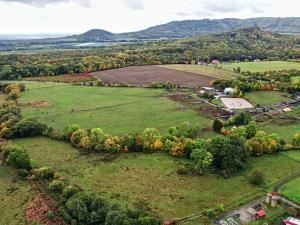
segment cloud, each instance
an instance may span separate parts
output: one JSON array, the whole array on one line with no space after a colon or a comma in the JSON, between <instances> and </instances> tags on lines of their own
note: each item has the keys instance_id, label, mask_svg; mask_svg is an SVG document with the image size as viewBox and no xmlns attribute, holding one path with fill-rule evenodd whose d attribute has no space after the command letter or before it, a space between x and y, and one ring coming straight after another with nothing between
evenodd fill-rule
<instances>
[{"instance_id":1,"label":"cloud","mask_svg":"<svg viewBox=\"0 0 300 225\"><path fill-rule=\"evenodd\" d=\"M263 13L269 5L266 3L262 1L258 0L213 0L215 1L210 1L202 2L202 7L204 10L208 10L214 12L227 13L231 13L240 12L245 9L248 9L255 13Z\"/></svg>"},{"instance_id":2,"label":"cloud","mask_svg":"<svg viewBox=\"0 0 300 225\"><path fill-rule=\"evenodd\" d=\"M124 0L125 5L130 9L133 10L144 10L145 7L144 6L143 0Z\"/></svg>"},{"instance_id":3,"label":"cloud","mask_svg":"<svg viewBox=\"0 0 300 225\"><path fill-rule=\"evenodd\" d=\"M91 4L90 0L0 0L0 2L9 3L20 3L30 5L36 7L44 7L47 5L53 4L66 3L73 2L78 4L81 6L86 7L90 7L91 5Z\"/></svg>"}]
</instances>

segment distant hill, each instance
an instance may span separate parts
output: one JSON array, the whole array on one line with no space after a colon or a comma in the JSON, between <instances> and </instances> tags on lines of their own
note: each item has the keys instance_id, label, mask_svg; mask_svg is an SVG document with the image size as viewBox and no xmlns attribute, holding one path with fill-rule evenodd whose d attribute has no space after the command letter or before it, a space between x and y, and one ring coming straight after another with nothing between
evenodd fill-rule
<instances>
[{"instance_id":1,"label":"distant hill","mask_svg":"<svg viewBox=\"0 0 300 225\"><path fill-rule=\"evenodd\" d=\"M176 21L165 24L152 27L141 31L117 34L115 34L102 30L91 30L83 34L73 37L77 37L78 41L114 41L138 39L163 39L187 37L226 32L252 27L257 27L264 31L277 33L300 34L300 17L279 18L269 17L260 17L262 18L238 19L231 18L223 19L219 19L209 20L211 19L194 20Z\"/></svg>"},{"instance_id":2,"label":"distant hill","mask_svg":"<svg viewBox=\"0 0 300 225\"><path fill-rule=\"evenodd\" d=\"M78 39L76 40L80 41L108 41L113 39L115 35L115 34L112 33L101 29L93 29L79 35L75 35L71 37Z\"/></svg>"}]
</instances>

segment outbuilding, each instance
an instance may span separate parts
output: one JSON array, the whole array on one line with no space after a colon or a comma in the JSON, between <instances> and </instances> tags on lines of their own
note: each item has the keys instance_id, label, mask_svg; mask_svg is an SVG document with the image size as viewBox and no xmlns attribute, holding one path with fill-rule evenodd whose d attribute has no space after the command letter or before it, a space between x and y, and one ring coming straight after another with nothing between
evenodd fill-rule
<instances>
[{"instance_id":1,"label":"outbuilding","mask_svg":"<svg viewBox=\"0 0 300 225\"><path fill-rule=\"evenodd\" d=\"M234 89L230 87L226 88L225 87L224 94L229 95L233 95L234 91Z\"/></svg>"},{"instance_id":2,"label":"outbuilding","mask_svg":"<svg viewBox=\"0 0 300 225\"><path fill-rule=\"evenodd\" d=\"M260 219L265 217L266 215L266 211L263 209L259 210L257 213L256 211L255 217L256 219Z\"/></svg>"}]
</instances>

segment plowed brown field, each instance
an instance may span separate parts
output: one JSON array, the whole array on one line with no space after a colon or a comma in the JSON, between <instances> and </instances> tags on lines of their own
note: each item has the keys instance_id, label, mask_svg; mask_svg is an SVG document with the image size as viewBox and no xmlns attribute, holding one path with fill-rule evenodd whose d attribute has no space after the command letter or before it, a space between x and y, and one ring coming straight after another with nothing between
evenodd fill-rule
<instances>
[{"instance_id":1,"label":"plowed brown field","mask_svg":"<svg viewBox=\"0 0 300 225\"><path fill-rule=\"evenodd\" d=\"M136 85L145 85L154 82L164 82L169 81L176 84L187 87L206 86L210 86L214 78L204 75L186 72L179 71L155 66L135 66L131 67L109 70L92 73L93 77L100 79L105 82L120 83L124 83Z\"/></svg>"}]
</instances>

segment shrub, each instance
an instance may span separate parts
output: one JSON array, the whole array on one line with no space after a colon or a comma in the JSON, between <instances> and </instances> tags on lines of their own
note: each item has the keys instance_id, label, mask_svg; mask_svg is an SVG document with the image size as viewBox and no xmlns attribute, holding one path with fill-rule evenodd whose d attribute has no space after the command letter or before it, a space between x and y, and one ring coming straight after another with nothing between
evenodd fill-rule
<instances>
[{"instance_id":1,"label":"shrub","mask_svg":"<svg viewBox=\"0 0 300 225\"><path fill-rule=\"evenodd\" d=\"M65 187L63 191L63 193L64 197L69 198L70 198L74 195L79 192L78 188L72 185L69 185Z\"/></svg>"},{"instance_id":2,"label":"shrub","mask_svg":"<svg viewBox=\"0 0 300 225\"><path fill-rule=\"evenodd\" d=\"M102 80L98 79L96 82L96 86L103 86L103 84Z\"/></svg>"},{"instance_id":3,"label":"shrub","mask_svg":"<svg viewBox=\"0 0 300 225\"><path fill-rule=\"evenodd\" d=\"M189 168L185 167L186 166L181 166L177 171L178 174L181 175L185 175L189 173Z\"/></svg>"},{"instance_id":4,"label":"shrub","mask_svg":"<svg viewBox=\"0 0 300 225\"><path fill-rule=\"evenodd\" d=\"M213 122L213 130L218 133L220 133L222 128L224 127L222 126L224 126L222 121L219 119L215 119Z\"/></svg>"},{"instance_id":5,"label":"shrub","mask_svg":"<svg viewBox=\"0 0 300 225\"><path fill-rule=\"evenodd\" d=\"M73 146L80 147L80 145L81 139L87 136L87 132L86 131L82 129L79 129L74 132L72 134L70 139Z\"/></svg>"},{"instance_id":6,"label":"shrub","mask_svg":"<svg viewBox=\"0 0 300 225\"><path fill-rule=\"evenodd\" d=\"M214 209L207 209L206 211L206 215L210 218L214 217L215 215L215 213Z\"/></svg>"},{"instance_id":7,"label":"shrub","mask_svg":"<svg viewBox=\"0 0 300 225\"><path fill-rule=\"evenodd\" d=\"M19 171L18 169L18 176L21 176L19 177L24 178L28 176L29 175L28 170L24 169L20 169Z\"/></svg>"},{"instance_id":8,"label":"shrub","mask_svg":"<svg viewBox=\"0 0 300 225\"><path fill-rule=\"evenodd\" d=\"M8 136L4 136L4 138L13 138L30 137L40 135L47 129L47 125L44 123L38 122L36 119L32 118L26 118L15 124L10 130L11 130Z\"/></svg>"},{"instance_id":9,"label":"shrub","mask_svg":"<svg viewBox=\"0 0 300 225\"><path fill-rule=\"evenodd\" d=\"M261 172L257 171L253 171L249 179L250 183L256 185L261 185L264 181L264 174Z\"/></svg>"},{"instance_id":10,"label":"shrub","mask_svg":"<svg viewBox=\"0 0 300 225\"><path fill-rule=\"evenodd\" d=\"M194 161L194 169L201 175L203 175L208 169L211 165L213 161L213 157L211 153L207 151L203 148L201 149L194 149L192 152L191 157Z\"/></svg>"},{"instance_id":11,"label":"shrub","mask_svg":"<svg viewBox=\"0 0 300 225\"><path fill-rule=\"evenodd\" d=\"M295 134L292 140L292 145L295 147L299 148L300 146L300 134Z\"/></svg>"},{"instance_id":12,"label":"shrub","mask_svg":"<svg viewBox=\"0 0 300 225\"><path fill-rule=\"evenodd\" d=\"M55 217L55 215L53 211L49 210L47 214L47 218L50 220L53 220Z\"/></svg>"},{"instance_id":13,"label":"shrub","mask_svg":"<svg viewBox=\"0 0 300 225\"><path fill-rule=\"evenodd\" d=\"M32 171L33 175L33 178L36 179L43 179L47 180L55 178L54 177L54 175L55 173L53 169L46 166L44 167L40 167L42 168L35 169Z\"/></svg>"},{"instance_id":14,"label":"shrub","mask_svg":"<svg viewBox=\"0 0 300 225\"><path fill-rule=\"evenodd\" d=\"M72 217L74 219L82 224L104 224L107 213L107 203L95 193L90 193L82 192L77 194L72 197L67 201L66 206L68 211Z\"/></svg>"},{"instance_id":15,"label":"shrub","mask_svg":"<svg viewBox=\"0 0 300 225\"><path fill-rule=\"evenodd\" d=\"M48 186L50 192L57 193L62 193L62 192L64 188L64 183L61 181L52 181Z\"/></svg>"},{"instance_id":16,"label":"shrub","mask_svg":"<svg viewBox=\"0 0 300 225\"><path fill-rule=\"evenodd\" d=\"M4 160L7 164L15 167L20 169L24 169L28 170L31 169L30 159L28 154L27 154L26 150L21 147L14 145L9 145L6 145L3 150L4 150Z\"/></svg>"}]
</instances>

